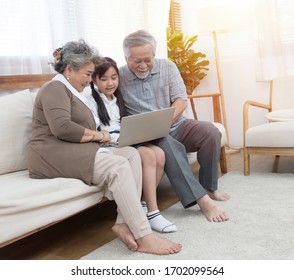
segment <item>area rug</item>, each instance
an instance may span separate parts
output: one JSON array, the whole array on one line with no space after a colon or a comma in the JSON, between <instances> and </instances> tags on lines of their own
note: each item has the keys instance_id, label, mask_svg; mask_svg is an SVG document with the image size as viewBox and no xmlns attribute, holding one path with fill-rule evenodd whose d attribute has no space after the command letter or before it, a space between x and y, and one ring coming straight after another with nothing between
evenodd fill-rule
<instances>
[{"instance_id":1,"label":"area rug","mask_svg":"<svg viewBox=\"0 0 294 280\"><path fill-rule=\"evenodd\" d=\"M294 260L294 174L253 173L249 176L245 176L240 172L231 172L219 178L219 189L228 192L231 196L231 200L224 202L218 202L229 214L230 220L220 223L212 223L208 222L197 206L184 210L179 202L162 212L166 217L177 225L178 231L174 233L165 234L155 233L180 243L183 245L181 252L173 255L163 256L132 252L118 239L112 241L83 257L84 260L157 260L169 259L188 260Z\"/></svg>"}]
</instances>

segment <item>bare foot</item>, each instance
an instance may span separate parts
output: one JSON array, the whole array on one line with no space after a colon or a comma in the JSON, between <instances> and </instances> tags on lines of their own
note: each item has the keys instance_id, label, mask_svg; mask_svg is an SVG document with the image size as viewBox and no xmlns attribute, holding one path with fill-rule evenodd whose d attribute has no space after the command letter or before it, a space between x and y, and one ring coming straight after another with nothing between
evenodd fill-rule
<instances>
[{"instance_id":1,"label":"bare foot","mask_svg":"<svg viewBox=\"0 0 294 280\"><path fill-rule=\"evenodd\" d=\"M160 237L159 237L152 233L148 235L141 238L137 239L138 247L138 252L154 254L159 255L167 255L177 253L181 250L182 246L181 244L175 243L169 240L164 239Z\"/></svg>"},{"instance_id":2,"label":"bare foot","mask_svg":"<svg viewBox=\"0 0 294 280\"><path fill-rule=\"evenodd\" d=\"M218 207L215 203L209 196L210 195L204 195L204 196L197 200L197 203L203 212L206 217L208 221L213 222L221 222L225 221L229 219L227 214L222 208Z\"/></svg>"},{"instance_id":3,"label":"bare foot","mask_svg":"<svg viewBox=\"0 0 294 280\"><path fill-rule=\"evenodd\" d=\"M138 245L132 233L129 228L126 224L115 224L112 228L113 232L122 240L131 251L137 251L138 247Z\"/></svg>"},{"instance_id":4,"label":"bare foot","mask_svg":"<svg viewBox=\"0 0 294 280\"><path fill-rule=\"evenodd\" d=\"M217 201L225 201L230 199L230 196L226 193L222 193L218 191L210 191L206 189L206 191L210 198Z\"/></svg>"}]
</instances>

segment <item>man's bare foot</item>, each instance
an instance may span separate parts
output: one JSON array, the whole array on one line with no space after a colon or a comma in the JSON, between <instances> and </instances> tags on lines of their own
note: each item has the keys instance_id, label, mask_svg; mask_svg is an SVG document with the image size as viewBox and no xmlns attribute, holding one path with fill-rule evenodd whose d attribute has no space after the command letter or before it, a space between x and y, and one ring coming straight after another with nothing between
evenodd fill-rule
<instances>
[{"instance_id":1,"label":"man's bare foot","mask_svg":"<svg viewBox=\"0 0 294 280\"><path fill-rule=\"evenodd\" d=\"M136 240L138 245L138 252L154 254L161 255L165 255L177 253L181 250L182 246L181 244L175 243L169 240L159 237L152 233Z\"/></svg>"},{"instance_id":2,"label":"man's bare foot","mask_svg":"<svg viewBox=\"0 0 294 280\"><path fill-rule=\"evenodd\" d=\"M210 195L204 195L204 196L197 200L197 203L203 212L206 217L208 221L213 222L221 222L225 221L229 219L227 214L222 208L218 207L215 203L209 196Z\"/></svg>"},{"instance_id":3,"label":"man's bare foot","mask_svg":"<svg viewBox=\"0 0 294 280\"><path fill-rule=\"evenodd\" d=\"M112 228L113 232L122 240L131 251L137 251L138 247L138 245L132 233L129 228L126 224L115 224Z\"/></svg>"},{"instance_id":4,"label":"man's bare foot","mask_svg":"<svg viewBox=\"0 0 294 280\"><path fill-rule=\"evenodd\" d=\"M216 190L217 191L210 191L206 189L206 191L210 198L217 201L225 201L230 199L230 196L226 193L222 193Z\"/></svg>"}]
</instances>

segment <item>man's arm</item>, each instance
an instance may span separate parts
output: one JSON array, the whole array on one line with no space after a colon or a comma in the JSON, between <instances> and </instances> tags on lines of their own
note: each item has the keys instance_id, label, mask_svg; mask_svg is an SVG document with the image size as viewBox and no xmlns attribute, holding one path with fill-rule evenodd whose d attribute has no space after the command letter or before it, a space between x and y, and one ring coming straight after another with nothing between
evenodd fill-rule
<instances>
[{"instance_id":1,"label":"man's arm","mask_svg":"<svg viewBox=\"0 0 294 280\"><path fill-rule=\"evenodd\" d=\"M176 108L174 114L173 119L173 123L176 122L183 113L187 106L187 100L178 99L174 101L171 106Z\"/></svg>"}]
</instances>

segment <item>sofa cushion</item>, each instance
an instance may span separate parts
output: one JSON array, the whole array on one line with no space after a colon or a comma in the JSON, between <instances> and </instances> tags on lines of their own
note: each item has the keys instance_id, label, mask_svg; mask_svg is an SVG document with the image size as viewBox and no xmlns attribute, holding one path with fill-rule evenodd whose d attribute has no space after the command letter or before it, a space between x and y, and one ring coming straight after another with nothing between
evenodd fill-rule
<instances>
[{"instance_id":1,"label":"sofa cushion","mask_svg":"<svg viewBox=\"0 0 294 280\"><path fill-rule=\"evenodd\" d=\"M18 237L29 232L37 230L42 227L66 218L99 203L105 195L112 200L110 193L102 187L92 186L87 185L78 179L65 178L43 179L33 179L29 178L28 170L27 170L0 175L0 244L7 241Z\"/></svg>"},{"instance_id":2,"label":"sofa cushion","mask_svg":"<svg viewBox=\"0 0 294 280\"><path fill-rule=\"evenodd\" d=\"M294 121L290 121L286 122L272 122L264 124L250 128L246 131L245 138L247 148L248 147L294 147Z\"/></svg>"},{"instance_id":3,"label":"sofa cushion","mask_svg":"<svg viewBox=\"0 0 294 280\"><path fill-rule=\"evenodd\" d=\"M27 150L31 135L31 123L33 104L33 96L28 89L26 90L0 97L0 131L1 135L0 140L0 174L3 174L25 169L27 168Z\"/></svg>"}]
</instances>

